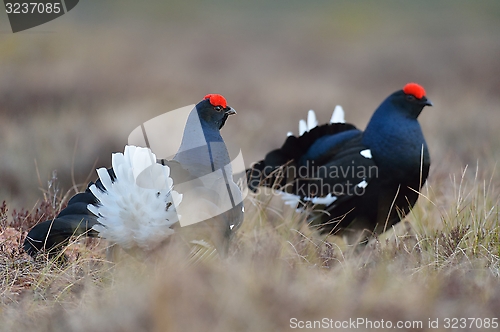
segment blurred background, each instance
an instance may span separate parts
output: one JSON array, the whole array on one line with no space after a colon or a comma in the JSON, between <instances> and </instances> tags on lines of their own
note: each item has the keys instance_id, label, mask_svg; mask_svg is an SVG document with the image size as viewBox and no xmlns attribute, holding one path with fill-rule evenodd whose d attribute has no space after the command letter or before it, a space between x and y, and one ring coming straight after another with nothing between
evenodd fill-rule
<instances>
[{"instance_id":1,"label":"blurred background","mask_svg":"<svg viewBox=\"0 0 500 332\"><path fill-rule=\"evenodd\" d=\"M315 109L320 122L328 121L336 104L344 106L347 120L363 129L375 108L390 94L412 80L423 85L435 106L424 110L419 118L430 147L433 164L429 183L468 167L478 168L482 178L500 180L495 167L500 155L500 0L353 1L287 0L270 1L188 0L178 1L84 0L66 15L36 28L12 34L5 11L0 12L0 201L6 200L10 207L32 208L43 195L39 187L45 188L56 169L61 193L70 190L73 182L80 185L95 177L95 167L110 166L112 152L123 151L129 133L142 122L173 109L198 102L208 93L221 93L239 113L230 119L223 130L224 139L242 147L246 164L262 158L266 152L282 145L288 130L297 133L298 121L306 116L308 109Z\"/></svg>"}]
</instances>

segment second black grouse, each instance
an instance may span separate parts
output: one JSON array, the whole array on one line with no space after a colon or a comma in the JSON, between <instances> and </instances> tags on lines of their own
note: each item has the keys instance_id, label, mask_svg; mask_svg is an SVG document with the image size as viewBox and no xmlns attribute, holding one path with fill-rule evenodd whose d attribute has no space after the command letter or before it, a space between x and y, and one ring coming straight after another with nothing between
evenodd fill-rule
<instances>
[{"instance_id":1,"label":"second black grouse","mask_svg":"<svg viewBox=\"0 0 500 332\"><path fill-rule=\"evenodd\" d=\"M385 99L375 112L364 132L351 125L334 119L344 117L334 113L331 123L318 126L313 111L309 113L308 127L302 122L301 136L290 135L281 148L268 153L263 160L254 164L252 168L247 170L249 188L256 191L258 186L271 187L280 191L287 203L309 211L308 219L311 226L317 227L322 233L341 234L359 240L361 232L365 231L363 238L373 233L380 234L401 220L413 207L419 196L419 191L426 180L429 172L430 162L428 147L417 118L425 106L433 106L421 86L411 82L401 90L395 92Z\"/></svg>"}]
</instances>

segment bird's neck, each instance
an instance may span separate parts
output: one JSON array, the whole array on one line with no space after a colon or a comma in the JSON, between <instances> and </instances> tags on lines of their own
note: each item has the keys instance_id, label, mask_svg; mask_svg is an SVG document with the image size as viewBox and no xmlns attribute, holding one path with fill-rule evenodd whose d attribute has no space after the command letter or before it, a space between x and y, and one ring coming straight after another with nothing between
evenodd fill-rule
<instances>
[{"instance_id":1,"label":"bird's neck","mask_svg":"<svg viewBox=\"0 0 500 332\"><path fill-rule=\"evenodd\" d=\"M189 116L186 125L180 147L174 159L182 164L187 170L194 165L207 169L198 171L202 173L215 170L225 166L230 162L229 155L223 139L217 126L208 123L199 117L195 109Z\"/></svg>"},{"instance_id":2,"label":"bird's neck","mask_svg":"<svg viewBox=\"0 0 500 332\"><path fill-rule=\"evenodd\" d=\"M418 172L421 163L426 164L430 163L428 149L419 122L415 119L408 117L394 109L380 107L374 114L363 134L363 144L370 149L374 159L381 169L385 169L390 172L396 172L404 174L410 172Z\"/></svg>"},{"instance_id":3,"label":"bird's neck","mask_svg":"<svg viewBox=\"0 0 500 332\"><path fill-rule=\"evenodd\" d=\"M209 123L199 116L195 108L189 115L185 127L181 144L181 148L184 145L198 146L204 144L209 141L223 141L219 129L216 124Z\"/></svg>"}]
</instances>

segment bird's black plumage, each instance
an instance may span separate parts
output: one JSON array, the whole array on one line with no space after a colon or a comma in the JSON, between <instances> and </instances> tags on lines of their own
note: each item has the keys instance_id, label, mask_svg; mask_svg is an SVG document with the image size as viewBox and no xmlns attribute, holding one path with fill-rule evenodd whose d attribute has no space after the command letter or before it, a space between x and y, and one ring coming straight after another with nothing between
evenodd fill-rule
<instances>
[{"instance_id":1,"label":"bird's black plumage","mask_svg":"<svg viewBox=\"0 0 500 332\"><path fill-rule=\"evenodd\" d=\"M420 189L427 179L430 163L429 152L417 118L424 107L433 105L426 99L424 89L415 84L408 84L405 88L392 94L378 107L364 132L357 129L352 125L341 123L331 123L316 127L299 136L289 136L282 147L267 154L263 160L254 164L252 168L247 170L248 187L254 191L259 186L272 187L286 193L283 198L293 203L297 201L299 208L312 207L308 218L311 226L317 227L322 233L341 234L358 234L362 229L379 234L401 220L411 209L417 201Z\"/></svg>"},{"instance_id":2,"label":"bird's black plumage","mask_svg":"<svg viewBox=\"0 0 500 332\"><path fill-rule=\"evenodd\" d=\"M60 212L54 219L45 221L34 226L28 233L24 242L24 249L29 255L34 256L41 251L45 251L49 253L49 257L57 256L62 248L68 244L69 240L72 236L78 236L86 233L89 236L94 237L98 234L91 229L97 222L97 217L87 210L87 204L97 204L95 196L90 192L89 188L94 182L90 182L85 192L79 193L72 197L68 203L67 207ZM98 179L96 184L100 182Z\"/></svg>"},{"instance_id":3,"label":"bird's black plumage","mask_svg":"<svg viewBox=\"0 0 500 332\"><path fill-rule=\"evenodd\" d=\"M229 115L236 113L226 102L221 95L207 95L196 107L191 113L185 130L181 147L173 160L157 160L160 164L168 166L175 185L191 191L191 196L197 195L191 201L197 201L204 191L211 191L206 196L215 204L220 203L213 200L216 196L213 188L206 188L200 178L230 163L229 155L219 131L224 125ZM51 257L57 255L69 241L71 236L85 234L94 238L100 234L91 228L99 222L97 216L88 210L88 204L98 206L99 201L90 189L94 183L91 182L85 191L72 197L65 208L52 220L45 221L37 225L30 230L24 243L24 250L33 257L39 252L48 252ZM241 198L235 207L213 219L218 231L217 238L221 245L227 247L226 243L243 219L243 212ZM101 191L107 190L99 178L94 185ZM116 177L114 170L111 167L108 172L111 181L115 183ZM226 174L230 178L225 181L232 184L232 174ZM205 148L199 144L200 140L205 143ZM233 187L231 191L241 193ZM208 148L209 154L204 154ZM190 208L196 211L196 206Z\"/></svg>"}]
</instances>

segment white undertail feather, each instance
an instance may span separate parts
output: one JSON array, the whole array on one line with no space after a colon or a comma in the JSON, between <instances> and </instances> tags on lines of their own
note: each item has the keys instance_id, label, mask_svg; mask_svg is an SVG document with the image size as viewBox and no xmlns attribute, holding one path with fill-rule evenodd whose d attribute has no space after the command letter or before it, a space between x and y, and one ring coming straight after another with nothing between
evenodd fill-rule
<instances>
[{"instance_id":1,"label":"white undertail feather","mask_svg":"<svg viewBox=\"0 0 500 332\"><path fill-rule=\"evenodd\" d=\"M298 204L300 201L300 196L284 192L278 192L282 200L284 201L285 205L287 205L295 208Z\"/></svg>"},{"instance_id":2,"label":"white undertail feather","mask_svg":"<svg viewBox=\"0 0 500 332\"><path fill-rule=\"evenodd\" d=\"M330 123L345 123L345 114L343 108L339 105L337 105L334 110L331 118Z\"/></svg>"},{"instance_id":3,"label":"white undertail feather","mask_svg":"<svg viewBox=\"0 0 500 332\"><path fill-rule=\"evenodd\" d=\"M318 123L314 110L309 110L308 113L307 121L307 125L308 131L309 131L314 128L317 127Z\"/></svg>"},{"instance_id":4,"label":"white undertail feather","mask_svg":"<svg viewBox=\"0 0 500 332\"><path fill-rule=\"evenodd\" d=\"M280 197L284 202L284 204L296 209L296 212L302 213L304 210L300 205L300 196L284 192L278 191L278 193Z\"/></svg>"},{"instance_id":5,"label":"white undertail feather","mask_svg":"<svg viewBox=\"0 0 500 332\"><path fill-rule=\"evenodd\" d=\"M301 119L299 122L299 135L301 136L306 132L307 132L316 127L317 127L318 123L315 113L313 110L308 110L307 123L305 120ZM287 134L287 136L291 136L289 135Z\"/></svg>"},{"instance_id":6,"label":"white undertail feather","mask_svg":"<svg viewBox=\"0 0 500 332\"><path fill-rule=\"evenodd\" d=\"M305 120L301 119L299 122L299 135L302 136L306 131L307 133L307 125Z\"/></svg>"},{"instance_id":7,"label":"white undertail feather","mask_svg":"<svg viewBox=\"0 0 500 332\"><path fill-rule=\"evenodd\" d=\"M305 196L304 201L309 201L313 204L325 205L329 205L336 201L337 199L338 198L330 193L327 196L323 197L306 197Z\"/></svg>"},{"instance_id":8,"label":"white undertail feather","mask_svg":"<svg viewBox=\"0 0 500 332\"><path fill-rule=\"evenodd\" d=\"M98 206L89 204L88 209L98 217L99 224L93 226L100 236L126 249L138 247L144 250L151 250L174 232L170 227L178 221L180 217L177 213L177 209L182 199L182 195L173 190L173 181L170 175L170 168L156 163L156 156L149 149L126 145L124 153L115 153L112 157L112 165L116 178L113 182L105 168L101 168L96 171L106 191L102 191L94 185L89 188L99 202Z\"/></svg>"},{"instance_id":9,"label":"white undertail feather","mask_svg":"<svg viewBox=\"0 0 500 332\"><path fill-rule=\"evenodd\" d=\"M368 159L372 159L371 149L370 151L370 149L366 149L361 151L360 150L360 154L364 157Z\"/></svg>"},{"instance_id":10,"label":"white undertail feather","mask_svg":"<svg viewBox=\"0 0 500 332\"><path fill-rule=\"evenodd\" d=\"M367 187L368 183L364 180L357 184L357 187L362 188L363 188L363 189Z\"/></svg>"}]
</instances>

